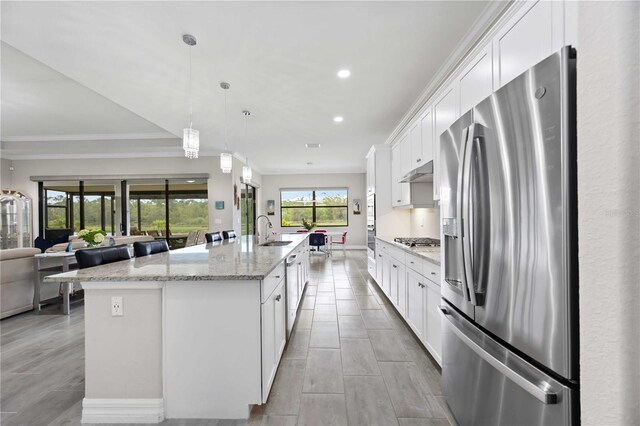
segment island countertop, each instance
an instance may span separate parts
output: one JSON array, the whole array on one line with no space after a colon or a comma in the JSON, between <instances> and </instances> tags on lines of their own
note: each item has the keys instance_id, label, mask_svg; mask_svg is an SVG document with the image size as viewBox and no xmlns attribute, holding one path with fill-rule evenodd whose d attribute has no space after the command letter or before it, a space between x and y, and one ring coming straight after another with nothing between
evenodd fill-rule
<instances>
[{"instance_id":1,"label":"island countertop","mask_svg":"<svg viewBox=\"0 0 640 426\"><path fill-rule=\"evenodd\" d=\"M45 277L45 281L54 282L66 282L70 281L89 282L146 281L198 281L221 280L262 280L291 254L307 238L309 234L283 234L270 239L270 241L292 241L286 246L262 246L257 244L254 236L244 236L231 240L197 245L180 249L89 268L77 270Z\"/></svg>"},{"instance_id":2,"label":"island countertop","mask_svg":"<svg viewBox=\"0 0 640 426\"><path fill-rule=\"evenodd\" d=\"M436 265L441 266L441 247L410 247L403 244L398 243L394 241L394 237L382 236L376 236L376 238L392 245L412 254L417 255Z\"/></svg>"}]
</instances>

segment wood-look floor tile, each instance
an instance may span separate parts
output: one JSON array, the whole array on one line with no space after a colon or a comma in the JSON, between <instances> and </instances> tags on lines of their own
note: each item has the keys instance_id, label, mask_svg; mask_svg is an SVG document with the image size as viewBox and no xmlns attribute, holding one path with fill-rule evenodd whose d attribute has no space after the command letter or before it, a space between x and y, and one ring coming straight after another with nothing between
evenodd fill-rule
<instances>
[{"instance_id":1,"label":"wood-look floor tile","mask_svg":"<svg viewBox=\"0 0 640 426\"><path fill-rule=\"evenodd\" d=\"M302 398L298 423L299 426L347 426L347 416L345 396L333 394L304 394Z\"/></svg>"},{"instance_id":2,"label":"wood-look floor tile","mask_svg":"<svg viewBox=\"0 0 640 426\"><path fill-rule=\"evenodd\" d=\"M285 359L281 361L271 390L265 411L266 414L289 415L297 415L299 410L300 399L306 363L306 360L293 360Z\"/></svg>"},{"instance_id":3,"label":"wood-look floor tile","mask_svg":"<svg viewBox=\"0 0 640 426\"><path fill-rule=\"evenodd\" d=\"M308 355L302 392L307 393L344 393L344 389L342 369L341 353L339 349L310 349Z\"/></svg>"},{"instance_id":4,"label":"wood-look floor tile","mask_svg":"<svg viewBox=\"0 0 640 426\"><path fill-rule=\"evenodd\" d=\"M314 309L300 309L297 314L297 316L295 324L295 328L300 329L311 329L314 313Z\"/></svg>"},{"instance_id":5,"label":"wood-look floor tile","mask_svg":"<svg viewBox=\"0 0 640 426\"><path fill-rule=\"evenodd\" d=\"M335 291L335 295L336 299L345 300L354 300L355 298L353 292L350 288L348 289L336 289Z\"/></svg>"},{"instance_id":6,"label":"wood-look floor tile","mask_svg":"<svg viewBox=\"0 0 640 426\"><path fill-rule=\"evenodd\" d=\"M397 336L397 330L386 330L370 329L368 333L377 361L411 361L411 359L398 337Z\"/></svg>"},{"instance_id":7,"label":"wood-look floor tile","mask_svg":"<svg viewBox=\"0 0 640 426\"><path fill-rule=\"evenodd\" d=\"M351 284L349 280L335 280L334 285L336 290L341 289L349 289L351 288Z\"/></svg>"},{"instance_id":8,"label":"wood-look floor tile","mask_svg":"<svg viewBox=\"0 0 640 426\"><path fill-rule=\"evenodd\" d=\"M18 425L22 426L27 425L34 426L47 425L56 419L62 412L67 410L84 397L84 392L80 391L53 391L48 393L42 398L23 408L19 413L2 423L8 426L14 425Z\"/></svg>"},{"instance_id":9,"label":"wood-look floor tile","mask_svg":"<svg viewBox=\"0 0 640 426\"><path fill-rule=\"evenodd\" d=\"M336 301L335 293L332 291L328 292L319 292L316 296L316 306L319 305L335 305Z\"/></svg>"},{"instance_id":10,"label":"wood-look floor tile","mask_svg":"<svg viewBox=\"0 0 640 426\"><path fill-rule=\"evenodd\" d=\"M315 285L307 285L307 286L304 293L305 297L307 295L311 296L317 294L318 287Z\"/></svg>"},{"instance_id":11,"label":"wood-look floor tile","mask_svg":"<svg viewBox=\"0 0 640 426\"><path fill-rule=\"evenodd\" d=\"M363 320L361 316L357 315L357 316L338 316L340 338L367 338L369 337Z\"/></svg>"},{"instance_id":12,"label":"wood-look floor tile","mask_svg":"<svg viewBox=\"0 0 640 426\"><path fill-rule=\"evenodd\" d=\"M311 329L301 329L295 328L288 343L283 356L286 359L307 359L308 351Z\"/></svg>"},{"instance_id":13,"label":"wood-look floor tile","mask_svg":"<svg viewBox=\"0 0 640 426\"><path fill-rule=\"evenodd\" d=\"M446 419L436 418L398 418L398 423L399 421L400 426L450 426L450 422Z\"/></svg>"},{"instance_id":14,"label":"wood-look floor tile","mask_svg":"<svg viewBox=\"0 0 640 426\"><path fill-rule=\"evenodd\" d=\"M345 377L345 393L348 421L349 425L391 426L398 424L395 413L384 383L381 376L375 376L361 377Z\"/></svg>"},{"instance_id":15,"label":"wood-look floor tile","mask_svg":"<svg viewBox=\"0 0 640 426\"><path fill-rule=\"evenodd\" d=\"M298 416L286 416L268 415L264 415L261 420L260 426L296 426L298 420Z\"/></svg>"},{"instance_id":16,"label":"wood-look floor tile","mask_svg":"<svg viewBox=\"0 0 640 426\"><path fill-rule=\"evenodd\" d=\"M325 305L317 304L314 311L313 322L337 322L337 316L336 305Z\"/></svg>"},{"instance_id":17,"label":"wood-look floor tile","mask_svg":"<svg viewBox=\"0 0 640 426\"><path fill-rule=\"evenodd\" d=\"M375 297L370 295L360 295L356 294L355 297L358 304L361 310L381 310L380 305Z\"/></svg>"},{"instance_id":18,"label":"wood-look floor tile","mask_svg":"<svg viewBox=\"0 0 640 426\"><path fill-rule=\"evenodd\" d=\"M361 311L356 301L354 300L336 300L336 304L338 315L360 315Z\"/></svg>"},{"instance_id":19,"label":"wood-look floor tile","mask_svg":"<svg viewBox=\"0 0 640 426\"><path fill-rule=\"evenodd\" d=\"M430 393L425 383L420 380L418 370L416 366L413 362L380 362L379 366L386 385L396 413L398 417L423 417L427 418L442 417L441 410L435 398Z\"/></svg>"},{"instance_id":20,"label":"wood-look floor tile","mask_svg":"<svg viewBox=\"0 0 640 426\"><path fill-rule=\"evenodd\" d=\"M315 348L340 348L340 342L337 323L327 322L314 322L311 330L310 347Z\"/></svg>"},{"instance_id":21,"label":"wood-look floor tile","mask_svg":"<svg viewBox=\"0 0 640 426\"><path fill-rule=\"evenodd\" d=\"M383 311L379 310L362 310L362 316L367 329L392 329L391 325Z\"/></svg>"},{"instance_id":22,"label":"wood-look floor tile","mask_svg":"<svg viewBox=\"0 0 640 426\"><path fill-rule=\"evenodd\" d=\"M369 339L358 339L346 338L341 340L342 361L343 367L343 374L346 376L352 375L356 376L373 375L379 375L380 371Z\"/></svg>"}]
</instances>

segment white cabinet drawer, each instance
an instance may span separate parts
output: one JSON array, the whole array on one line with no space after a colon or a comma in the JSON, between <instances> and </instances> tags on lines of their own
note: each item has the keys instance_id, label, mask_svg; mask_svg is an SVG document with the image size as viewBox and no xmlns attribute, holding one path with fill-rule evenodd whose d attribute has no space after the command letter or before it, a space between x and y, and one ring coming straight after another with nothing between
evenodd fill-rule
<instances>
[{"instance_id":1,"label":"white cabinet drawer","mask_svg":"<svg viewBox=\"0 0 640 426\"><path fill-rule=\"evenodd\" d=\"M276 267L262 282L262 289L261 302L263 303L267 300L274 290L280 283L284 279L285 271L284 262Z\"/></svg>"},{"instance_id":2,"label":"white cabinet drawer","mask_svg":"<svg viewBox=\"0 0 640 426\"><path fill-rule=\"evenodd\" d=\"M406 252L403 250L399 248L392 246L388 248L388 254L398 262L404 265L405 261L405 256Z\"/></svg>"},{"instance_id":3,"label":"white cabinet drawer","mask_svg":"<svg viewBox=\"0 0 640 426\"><path fill-rule=\"evenodd\" d=\"M424 274L423 269L423 264L425 261L421 257L408 253L406 255L406 266L416 272L422 275Z\"/></svg>"},{"instance_id":4,"label":"white cabinet drawer","mask_svg":"<svg viewBox=\"0 0 640 426\"><path fill-rule=\"evenodd\" d=\"M428 279L432 281L438 285L441 285L441 277L440 266L430 262L426 260L423 260L423 275Z\"/></svg>"}]
</instances>

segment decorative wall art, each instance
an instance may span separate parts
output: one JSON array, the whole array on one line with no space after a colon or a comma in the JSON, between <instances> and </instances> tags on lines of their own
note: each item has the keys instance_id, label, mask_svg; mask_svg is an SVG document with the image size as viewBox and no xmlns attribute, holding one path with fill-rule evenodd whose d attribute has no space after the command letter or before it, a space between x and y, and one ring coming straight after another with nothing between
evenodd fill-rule
<instances>
[{"instance_id":1,"label":"decorative wall art","mask_svg":"<svg viewBox=\"0 0 640 426\"><path fill-rule=\"evenodd\" d=\"M215 201L215 208L218 210L223 210L224 208L224 201Z\"/></svg>"},{"instance_id":2,"label":"decorative wall art","mask_svg":"<svg viewBox=\"0 0 640 426\"><path fill-rule=\"evenodd\" d=\"M353 214L356 215L360 215L361 213L361 201L358 199L354 199L353 202Z\"/></svg>"},{"instance_id":3,"label":"decorative wall art","mask_svg":"<svg viewBox=\"0 0 640 426\"><path fill-rule=\"evenodd\" d=\"M275 216L275 200L267 200L267 215L273 216L274 214Z\"/></svg>"}]
</instances>

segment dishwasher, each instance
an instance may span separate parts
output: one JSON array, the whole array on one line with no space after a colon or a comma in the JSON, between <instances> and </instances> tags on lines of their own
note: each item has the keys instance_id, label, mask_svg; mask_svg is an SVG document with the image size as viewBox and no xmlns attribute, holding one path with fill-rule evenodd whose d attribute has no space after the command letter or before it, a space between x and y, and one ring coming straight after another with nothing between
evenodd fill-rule
<instances>
[{"instance_id":1,"label":"dishwasher","mask_svg":"<svg viewBox=\"0 0 640 426\"><path fill-rule=\"evenodd\" d=\"M285 277L287 316L287 320L286 324L287 328L287 340L290 336L295 322L300 296L298 267L297 256L298 255L294 254L286 258L286 273Z\"/></svg>"}]
</instances>

